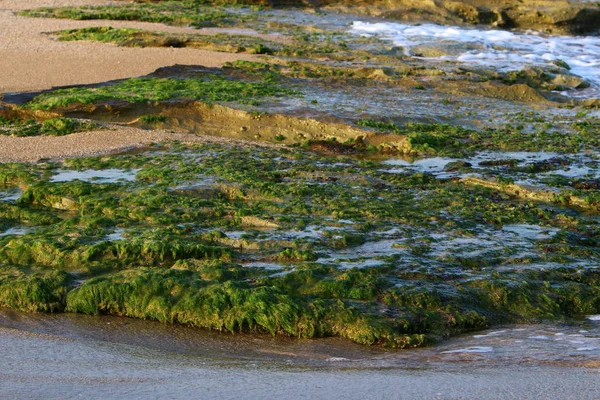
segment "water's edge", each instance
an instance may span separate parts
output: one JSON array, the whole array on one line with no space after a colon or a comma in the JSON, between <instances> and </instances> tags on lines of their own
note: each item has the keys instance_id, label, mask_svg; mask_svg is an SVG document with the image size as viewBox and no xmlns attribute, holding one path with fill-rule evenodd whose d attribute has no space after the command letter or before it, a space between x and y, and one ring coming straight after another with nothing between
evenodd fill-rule
<instances>
[{"instance_id":1,"label":"water's edge","mask_svg":"<svg viewBox=\"0 0 600 400\"><path fill-rule=\"evenodd\" d=\"M94 317L72 314L27 314L0 310L0 398L112 398L123 396L131 398L189 398L190 394L204 398L272 398L276 396L291 398L438 398L449 399L472 398L493 399L519 398L596 399L599 391L600 356L592 347L600 342L600 330L592 320L587 331L574 326L511 326L454 339L436 347L413 350L395 351L359 346L339 339L303 340L250 335L234 335L110 316Z\"/></svg>"}]
</instances>

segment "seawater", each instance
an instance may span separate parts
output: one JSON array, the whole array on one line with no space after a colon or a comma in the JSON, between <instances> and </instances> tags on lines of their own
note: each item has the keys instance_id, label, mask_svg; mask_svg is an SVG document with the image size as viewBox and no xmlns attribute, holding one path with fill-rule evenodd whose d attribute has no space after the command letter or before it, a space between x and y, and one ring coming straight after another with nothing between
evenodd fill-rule
<instances>
[{"instance_id":1,"label":"seawater","mask_svg":"<svg viewBox=\"0 0 600 400\"><path fill-rule=\"evenodd\" d=\"M455 55L449 55L433 58L440 60L448 60L491 67L503 72L523 69L527 66L554 66L555 61L562 60L570 66L570 73L582 77L592 85L589 89L578 90L576 96L587 97L596 97L600 95L600 37L590 36L580 37L545 35L538 32L512 32L504 30L468 28L463 27L428 24L415 25L387 22L373 23L354 21L349 32L359 35L378 36L383 40L390 41L395 45L403 48L406 55L413 55L412 49L419 45L433 44L442 46L446 44L468 44L463 51Z\"/></svg>"},{"instance_id":2,"label":"seawater","mask_svg":"<svg viewBox=\"0 0 600 400\"><path fill-rule=\"evenodd\" d=\"M430 348L396 351L353 344L337 338L304 340L264 335L233 335L186 327L107 316L23 314L0 309L0 398L55 399L83 398L174 399L200 398L205 399L286 398L299 399L512 399L533 398L556 399L597 399L600 392L600 325L594 317L578 326L542 325L509 326L462 336Z\"/></svg>"}]
</instances>

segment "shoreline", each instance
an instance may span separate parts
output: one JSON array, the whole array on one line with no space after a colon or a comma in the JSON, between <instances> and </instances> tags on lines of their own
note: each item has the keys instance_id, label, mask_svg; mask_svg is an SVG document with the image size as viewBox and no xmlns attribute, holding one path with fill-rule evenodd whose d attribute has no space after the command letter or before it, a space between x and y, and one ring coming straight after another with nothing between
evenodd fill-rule
<instances>
[{"instance_id":1,"label":"shoreline","mask_svg":"<svg viewBox=\"0 0 600 400\"><path fill-rule=\"evenodd\" d=\"M373 58L360 57L365 41L330 43L356 62L350 67L320 46L321 37L295 34L301 44L294 51L314 51L302 62L286 62L281 49L279 64L241 63L217 71L191 67L161 69L149 78L45 94L18 111L8 104L0 145L0 162L30 163L118 153L166 141L199 145L187 147L174 145L146 155L70 160L63 164L3 165L4 207L1 223L4 305L23 310L75 311L87 314L111 313L232 331L266 332L300 337L339 336L367 345L414 347L456 334L485 328L499 321L535 321L598 314L595 270L596 222L581 210L597 210L597 144L593 134L598 120L583 110L563 110L540 94L528 77L466 72L448 62L429 69L426 62L388 53L385 44L370 42ZM71 21L42 20L27 28L33 33L20 44L43 57L47 42L65 54L84 47L83 57L107 52L154 51L162 62L179 48L124 48L102 43L50 41L40 26L70 25ZM430 166L404 160L362 161L361 154L429 156ZM78 131L72 116L91 116L114 130ZM562 191L560 196L523 191L517 180ZM43 279L49 297L25 297ZM29 20L1 13L8 21L24 28ZM19 36L12 33L2 54L9 54ZM181 130L227 136L235 139L174 132ZM582 142L562 140L570 133L582 134ZM577 290L561 290L572 285L571 274L578 274ZM495 115L503 118L497 127L483 118ZM42 73L26 84L55 79ZM69 179L59 178L64 167L72 168ZM30 53L23 52L21 62L31 62ZM460 121L472 121L476 128L464 127ZM197 103L180 103L177 99L197 99ZM202 301L215 309L205 314ZM218 67L223 58L207 58ZM303 92L291 90L303 81ZM338 155L358 155L340 161ZM208 52L234 58L240 55ZM590 155L579 152L588 145ZM189 48L197 56L203 51Z\"/></svg>"},{"instance_id":2,"label":"shoreline","mask_svg":"<svg viewBox=\"0 0 600 400\"><path fill-rule=\"evenodd\" d=\"M561 399L595 399L600 385L597 379L598 367L560 366L542 362L535 364L524 362L518 366L486 360L486 354L471 353L451 360L450 355L424 356L453 348L450 344L435 351L431 348L388 353L388 357L404 357L407 362L392 367L356 366L357 362L346 357L368 357L383 360L386 354L341 345L334 340L313 341L304 345L295 341L245 338L245 344L241 345L239 336L194 332L190 329L170 329L161 324L110 317L84 317L89 321L94 318L96 322L77 324L73 318L54 321L43 316L28 316L30 328L33 320L38 322L44 331L26 330L6 326L6 313L0 310L0 346L4 361L0 369L3 383L0 387L0 396L34 399L51 396L64 397L65 393L92 398L123 396L136 399L153 397L188 398L190 390L197 395L212 398L283 396L337 399L383 398L490 399L532 398ZM143 344L144 339L158 344L158 337L169 341L167 346ZM137 343L122 335L123 327L132 334L136 330ZM271 351L258 357L248 351L256 347ZM306 357L308 364L298 363L298 355ZM233 357L226 357L227 352L234 353ZM190 348L193 352L181 351Z\"/></svg>"}]
</instances>

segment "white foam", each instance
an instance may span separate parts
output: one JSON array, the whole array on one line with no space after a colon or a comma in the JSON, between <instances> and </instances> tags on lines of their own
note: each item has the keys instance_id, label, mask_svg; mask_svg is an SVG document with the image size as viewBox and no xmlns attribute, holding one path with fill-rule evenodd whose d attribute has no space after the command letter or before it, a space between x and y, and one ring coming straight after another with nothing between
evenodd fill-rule
<instances>
[{"instance_id":1,"label":"white foam","mask_svg":"<svg viewBox=\"0 0 600 400\"><path fill-rule=\"evenodd\" d=\"M587 316L586 319L593 321L600 321L600 315L589 315L591 316Z\"/></svg>"},{"instance_id":2,"label":"white foam","mask_svg":"<svg viewBox=\"0 0 600 400\"><path fill-rule=\"evenodd\" d=\"M594 96L600 95L600 37L543 36L535 32L517 33L499 30L489 30L424 24L418 26L396 23L367 23L355 20L350 31L353 33L365 36L378 35L381 39L391 41L397 46L403 47L406 55L411 55L411 48L425 44L438 44L445 42L475 44L477 49L466 49L460 55L435 57L440 60L451 60L490 67L494 67L501 71L521 70L527 65L542 66L552 65L553 61L564 60L571 68L571 73L588 80L595 87L579 93L583 95Z\"/></svg>"}]
</instances>

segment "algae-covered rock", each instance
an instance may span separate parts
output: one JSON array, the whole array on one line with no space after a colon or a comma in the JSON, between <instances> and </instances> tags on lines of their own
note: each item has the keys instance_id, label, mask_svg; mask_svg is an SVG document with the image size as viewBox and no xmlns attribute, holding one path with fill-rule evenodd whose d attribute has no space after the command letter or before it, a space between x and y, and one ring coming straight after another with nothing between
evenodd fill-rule
<instances>
[{"instance_id":1,"label":"algae-covered rock","mask_svg":"<svg viewBox=\"0 0 600 400\"><path fill-rule=\"evenodd\" d=\"M60 198L50 202L51 207L56 209L72 211L77 209L77 202L75 199L67 197L64 197Z\"/></svg>"},{"instance_id":2,"label":"algae-covered rock","mask_svg":"<svg viewBox=\"0 0 600 400\"><path fill-rule=\"evenodd\" d=\"M476 43L460 43L452 41L441 41L434 44L430 43L413 46L410 51L413 56L424 57L429 58L427 57L435 58L447 56L459 56L470 51L482 51L485 49L483 45Z\"/></svg>"},{"instance_id":3,"label":"algae-covered rock","mask_svg":"<svg viewBox=\"0 0 600 400\"><path fill-rule=\"evenodd\" d=\"M536 103L547 103L549 100L544 97L540 92L526 84L517 84L508 86L489 82L487 82L475 89L475 92L484 96L505 100L514 101Z\"/></svg>"},{"instance_id":4,"label":"algae-covered rock","mask_svg":"<svg viewBox=\"0 0 600 400\"><path fill-rule=\"evenodd\" d=\"M244 216L240 218L241 220L242 225L249 226L274 229L279 228L279 225L271 221L266 220L258 217L252 216Z\"/></svg>"},{"instance_id":5,"label":"algae-covered rock","mask_svg":"<svg viewBox=\"0 0 600 400\"><path fill-rule=\"evenodd\" d=\"M553 85L552 90L562 90L581 89L590 87L590 83L585 80L584 79L574 75L560 74L556 74L550 83Z\"/></svg>"}]
</instances>

